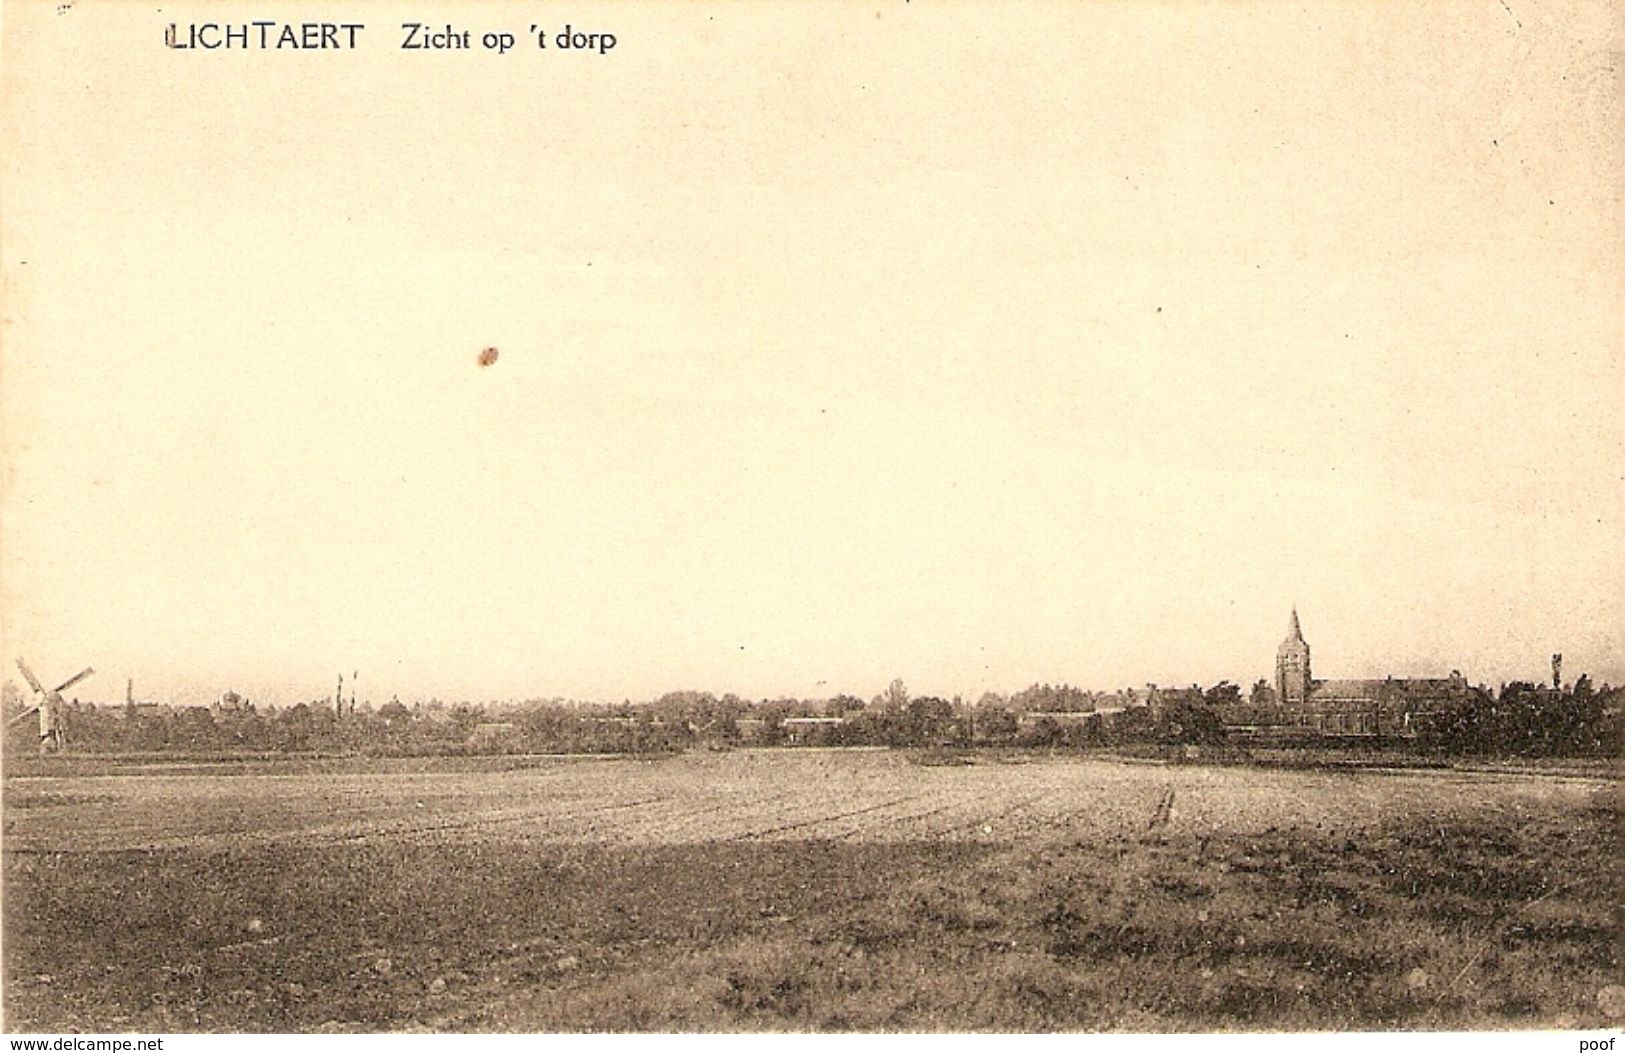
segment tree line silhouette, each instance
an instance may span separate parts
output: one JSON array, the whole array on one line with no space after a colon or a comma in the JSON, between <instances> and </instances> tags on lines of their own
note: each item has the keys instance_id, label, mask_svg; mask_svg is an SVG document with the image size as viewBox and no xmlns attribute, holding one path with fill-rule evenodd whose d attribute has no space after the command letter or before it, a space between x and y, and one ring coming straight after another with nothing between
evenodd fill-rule
<instances>
[{"instance_id":1,"label":"tree line silhouette","mask_svg":"<svg viewBox=\"0 0 1625 1053\"><path fill-rule=\"evenodd\" d=\"M260 707L231 693L214 706L103 707L71 703L64 714L71 750L109 753L348 753L386 755L518 753L645 753L745 745L798 746L1089 748L1246 744L1225 717L1242 707L1240 691L1226 680L1207 688L1094 692L1068 685L1036 684L1009 695L988 693L972 704L955 697L913 696L899 679L868 701L847 693L823 699L775 698L754 701L702 691L673 691L646 702L583 704L558 699L499 705L429 703L335 706L331 699L282 707ZM1421 752L1505 756L1619 756L1624 745L1619 688L1595 689L1584 675L1567 689L1521 681L1470 693L1466 701L1418 721L1416 733L1388 744ZM14 696L7 701L8 748L33 745L28 722L11 723L23 704Z\"/></svg>"}]
</instances>

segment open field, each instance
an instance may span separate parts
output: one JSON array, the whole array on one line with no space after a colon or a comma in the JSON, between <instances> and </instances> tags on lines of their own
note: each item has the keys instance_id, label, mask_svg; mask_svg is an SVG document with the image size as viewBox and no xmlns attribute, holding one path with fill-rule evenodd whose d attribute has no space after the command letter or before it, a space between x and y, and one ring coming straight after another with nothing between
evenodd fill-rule
<instances>
[{"instance_id":1,"label":"open field","mask_svg":"<svg viewBox=\"0 0 1625 1053\"><path fill-rule=\"evenodd\" d=\"M410 1030L1109 1029L1154 1030L1601 1026L1621 994L1619 783L1597 776L1470 772L1319 772L1051 758L926 765L906 754L874 751L743 751L652 759L563 759L481 765L368 762L29 765L5 779L5 1013L10 1031Z\"/></svg>"}]
</instances>

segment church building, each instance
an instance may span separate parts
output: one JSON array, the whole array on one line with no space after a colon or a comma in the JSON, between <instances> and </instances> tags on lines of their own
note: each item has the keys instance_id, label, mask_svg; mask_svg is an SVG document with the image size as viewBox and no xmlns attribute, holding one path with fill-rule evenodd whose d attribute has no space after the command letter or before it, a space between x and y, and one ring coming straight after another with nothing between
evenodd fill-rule
<instances>
[{"instance_id":1,"label":"church building","mask_svg":"<svg viewBox=\"0 0 1625 1053\"><path fill-rule=\"evenodd\" d=\"M1310 649L1302 634L1298 616L1295 607L1292 611L1288 637L1278 646L1275 685L1278 699L1281 704L1301 704L1307 701L1313 686L1310 664Z\"/></svg>"},{"instance_id":2,"label":"church building","mask_svg":"<svg viewBox=\"0 0 1625 1053\"><path fill-rule=\"evenodd\" d=\"M1480 690L1469 685L1458 670L1443 678L1406 678L1315 680L1311 672L1310 647L1303 636L1297 612L1293 609L1288 634L1277 650L1275 685L1276 703L1293 714L1292 724L1330 734L1407 736L1416 734L1433 715L1465 703Z\"/></svg>"}]
</instances>

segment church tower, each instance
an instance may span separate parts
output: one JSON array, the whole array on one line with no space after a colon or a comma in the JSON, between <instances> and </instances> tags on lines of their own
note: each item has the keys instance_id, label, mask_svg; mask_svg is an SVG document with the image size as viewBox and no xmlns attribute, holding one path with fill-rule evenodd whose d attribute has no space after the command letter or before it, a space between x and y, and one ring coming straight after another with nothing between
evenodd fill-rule
<instances>
[{"instance_id":1,"label":"church tower","mask_svg":"<svg viewBox=\"0 0 1625 1053\"><path fill-rule=\"evenodd\" d=\"M1277 696L1281 704L1303 703L1307 700L1311 683L1310 649L1302 634L1295 607L1292 612L1289 634L1277 650L1276 682Z\"/></svg>"}]
</instances>

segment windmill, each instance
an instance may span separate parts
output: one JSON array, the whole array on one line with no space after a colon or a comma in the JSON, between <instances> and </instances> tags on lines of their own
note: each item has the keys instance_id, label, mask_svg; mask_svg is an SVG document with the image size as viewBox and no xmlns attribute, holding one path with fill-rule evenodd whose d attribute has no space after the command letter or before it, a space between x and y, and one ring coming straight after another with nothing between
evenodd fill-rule
<instances>
[{"instance_id":1,"label":"windmill","mask_svg":"<svg viewBox=\"0 0 1625 1053\"><path fill-rule=\"evenodd\" d=\"M48 692L24 662L19 657L16 663L23 676L33 691L33 705L9 723L14 724L37 712L39 719L41 752L62 749L64 744L63 723L63 710L65 706L61 693L94 672L93 668L88 667Z\"/></svg>"}]
</instances>

